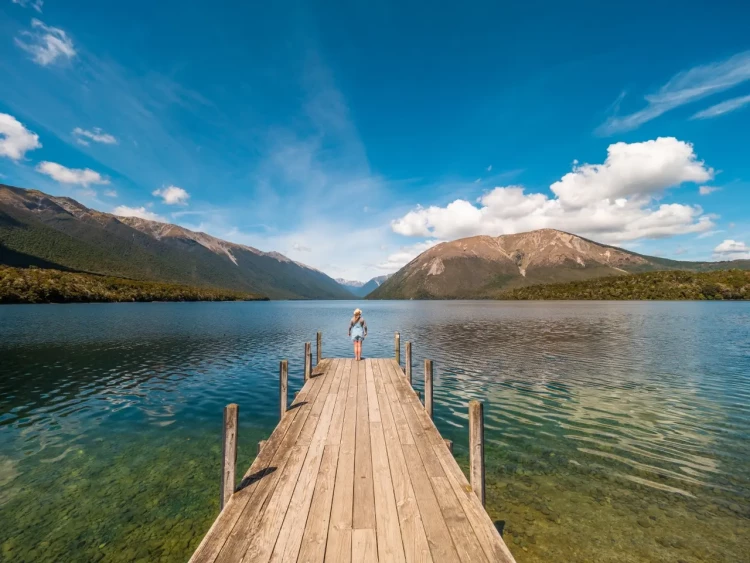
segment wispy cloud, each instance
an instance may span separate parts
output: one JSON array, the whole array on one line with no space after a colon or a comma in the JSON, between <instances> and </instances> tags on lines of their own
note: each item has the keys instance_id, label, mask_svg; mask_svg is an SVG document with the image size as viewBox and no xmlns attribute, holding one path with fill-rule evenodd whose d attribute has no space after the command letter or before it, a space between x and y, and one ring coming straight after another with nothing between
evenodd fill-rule
<instances>
[{"instance_id":1,"label":"wispy cloud","mask_svg":"<svg viewBox=\"0 0 750 563\"><path fill-rule=\"evenodd\" d=\"M0 155L11 159L17 161L23 158L26 152L37 149L42 147L37 134L30 131L20 122L14 117L8 114L0 113Z\"/></svg>"},{"instance_id":2,"label":"wispy cloud","mask_svg":"<svg viewBox=\"0 0 750 563\"><path fill-rule=\"evenodd\" d=\"M721 188L720 187L710 186L700 186L699 189L699 193L701 196L705 196L709 195L714 192L721 190Z\"/></svg>"},{"instance_id":3,"label":"wispy cloud","mask_svg":"<svg viewBox=\"0 0 750 563\"><path fill-rule=\"evenodd\" d=\"M76 139L76 142L82 145L86 146L90 145L89 140L99 143L106 144L117 144L118 140L112 135L104 132L101 128L96 127L91 130L86 130L76 126L72 133Z\"/></svg>"},{"instance_id":4,"label":"wispy cloud","mask_svg":"<svg viewBox=\"0 0 750 563\"><path fill-rule=\"evenodd\" d=\"M710 107L695 114L690 119L706 119L715 117L738 110L739 109L750 103L750 95L730 99Z\"/></svg>"},{"instance_id":5,"label":"wispy cloud","mask_svg":"<svg viewBox=\"0 0 750 563\"><path fill-rule=\"evenodd\" d=\"M32 59L39 65L46 66L54 63L59 60L69 60L76 56L77 52L70 37L62 29L49 26L37 19L32 19L31 24L32 31L23 31L20 36L15 39L15 43L22 49L32 55Z\"/></svg>"},{"instance_id":6,"label":"wispy cloud","mask_svg":"<svg viewBox=\"0 0 750 563\"><path fill-rule=\"evenodd\" d=\"M23 7L29 7L40 13L42 12L42 8L45 0L10 0L15 4L19 5Z\"/></svg>"},{"instance_id":7,"label":"wispy cloud","mask_svg":"<svg viewBox=\"0 0 750 563\"><path fill-rule=\"evenodd\" d=\"M295 251L302 252L311 252L312 250L310 247L302 245L298 243L294 243L291 248Z\"/></svg>"},{"instance_id":8,"label":"wispy cloud","mask_svg":"<svg viewBox=\"0 0 750 563\"><path fill-rule=\"evenodd\" d=\"M645 96L647 106L639 111L623 116L613 115L595 131L598 135L609 135L635 129L671 110L706 97L729 89L750 79L750 51L745 51L724 60L696 67L679 73L672 78L655 93Z\"/></svg>"},{"instance_id":9,"label":"wispy cloud","mask_svg":"<svg viewBox=\"0 0 750 563\"><path fill-rule=\"evenodd\" d=\"M153 191L152 195L160 197L165 204L170 205L186 205L190 196L187 191L180 187L170 185L170 186Z\"/></svg>"},{"instance_id":10,"label":"wispy cloud","mask_svg":"<svg viewBox=\"0 0 750 563\"><path fill-rule=\"evenodd\" d=\"M37 171L48 176L61 183L66 184L80 185L86 187L95 184L105 185L110 183L109 180L100 175L99 173L90 169L71 169L57 163L45 161L38 164L36 168Z\"/></svg>"}]
</instances>

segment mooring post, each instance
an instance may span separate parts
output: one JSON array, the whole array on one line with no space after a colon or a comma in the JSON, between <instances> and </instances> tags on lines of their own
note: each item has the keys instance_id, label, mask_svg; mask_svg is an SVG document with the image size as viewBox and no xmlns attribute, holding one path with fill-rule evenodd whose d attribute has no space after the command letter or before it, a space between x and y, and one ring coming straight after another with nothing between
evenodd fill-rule
<instances>
[{"instance_id":1,"label":"mooring post","mask_svg":"<svg viewBox=\"0 0 750 563\"><path fill-rule=\"evenodd\" d=\"M311 352L311 343L307 342L305 344L305 348L304 355L305 353L304 368L304 381L306 382L310 379L311 375L311 359L312 361Z\"/></svg>"},{"instance_id":2,"label":"mooring post","mask_svg":"<svg viewBox=\"0 0 750 563\"><path fill-rule=\"evenodd\" d=\"M405 344L405 374L408 380L410 385L412 384L412 349L411 342L407 341Z\"/></svg>"},{"instance_id":3,"label":"mooring post","mask_svg":"<svg viewBox=\"0 0 750 563\"><path fill-rule=\"evenodd\" d=\"M225 407L224 411L222 445L222 474L220 504L220 508L222 511L234 492L236 480L235 477L237 454L238 410L238 404L230 404Z\"/></svg>"},{"instance_id":4,"label":"mooring post","mask_svg":"<svg viewBox=\"0 0 750 563\"><path fill-rule=\"evenodd\" d=\"M322 334L321 332L317 332L316 345L316 359L317 357L316 365L320 364L320 363L322 359Z\"/></svg>"},{"instance_id":5,"label":"mooring post","mask_svg":"<svg viewBox=\"0 0 750 563\"><path fill-rule=\"evenodd\" d=\"M288 360L281 360L279 372L280 376L280 384L279 388L280 394L280 417L282 419L287 410L288 400Z\"/></svg>"},{"instance_id":6,"label":"mooring post","mask_svg":"<svg viewBox=\"0 0 750 563\"><path fill-rule=\"evenodd\" d=\"M444 439L444 441L447 447L451 454L453 453L453 444L452 440L446 439Z\"/></svg>"},{"instance_id":7,"label":"mooring post","mask_svg":"<svg viewBox=\"0 0 750 563\"><path fill-rule=\"evenodd\" d=\"M483 403L478 401L470 401L469 406L469 428L470 478L471 486L483 505L485 504L485 475L484 452L484 435L483 412Z\"/></svg>"},{"instance_id":8,"label":"mooring post","mask_svg":"<svg viewBox=\"0 0 750 563\"><path fill-rule=\"evenodd\" d=\"M396 331L394 341L394 349L396 363L400 365L400 333Z\"/></svg>"},{"instance_id":9,"label":"mooring post","mask_svg":"<svg viewBox=\"0 0 750 563\"><path fill-rule=\"evenodd\" d=\"M425 402L425 408L430 418L433 418L433 364L432 360L426 359L424 365L424 380Z\"/></svg>"},{"instance_id":10,"label":"mooring post","mask_svg":"<svg viewBox=\"0 0 750 563\"><path fill-rule=\"evenodd\" d=\"M265 440L260 440L257 445L257 454L255 455L260 455L262 449L265 445L267 441Z\"/></svg>"}]
</instances>

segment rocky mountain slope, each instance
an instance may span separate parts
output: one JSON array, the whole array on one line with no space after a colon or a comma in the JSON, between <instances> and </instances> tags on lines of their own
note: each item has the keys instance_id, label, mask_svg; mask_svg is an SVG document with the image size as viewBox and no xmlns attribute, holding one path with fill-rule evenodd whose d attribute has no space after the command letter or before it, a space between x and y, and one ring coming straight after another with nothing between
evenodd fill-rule
<instances>
[{"instance_id":1,"label":"rocky mountain slope","mask_svg":"<svg viewBox=\"0 0 750 563\"><path fill-rule=\"evenodd\" d=\"M139 280L148 280L204 286L251 292L278 299L341 299L351 298L351 294L322 272L294 261L276 252L264 252L248 246L233 243L175 225L136 218L120 217L90 209L70 198L50 196L42 192L0 185L0 264L15 266L35 266L108 275Z\"/></svg>"},{"instance_id":2,"label":"rocky mountain slope","mask_svg":"<svg viewBox=\"0 0 750 563\"><path fill-rule=\"evenodd\" d=\"M572 234L552 229L545 229L530 232L496 237L477 236L439 244L424 252L405 266L367 297L376 299L465 298L490 297L499 291L534 285L582 280L639 272L680 269L684 270L703 271L732 268L750 269L750 261L745 260L729 262L680 262L641 255L621 249L600 244Z\"/></svg>"}]
</instances>

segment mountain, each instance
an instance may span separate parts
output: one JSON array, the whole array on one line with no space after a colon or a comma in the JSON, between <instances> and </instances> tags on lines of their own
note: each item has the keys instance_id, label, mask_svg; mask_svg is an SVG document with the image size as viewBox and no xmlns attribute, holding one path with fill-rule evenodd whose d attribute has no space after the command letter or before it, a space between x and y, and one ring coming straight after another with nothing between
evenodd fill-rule
<instances>
[{"instance_id":1,"label":"mountain","mask_svg":"<svg viewBox=\"0 0 750 563\"><path fill-rule=\"evenodd\" d=\"M387 279L393 274L386 274L373 278L367 282L345 280L340 278L336 279L339 284L357 297L364 297L366 296L377 288Z\"/></svg>"},{"instance_id":2,"label":"mountain","mask_svg":"<svg viewBox=\"0 0 750 563\"><path fill-rule=\"evenodd\" d=\"M544 229L525 233L495 237L477 236L439 244L424 252L401 269L367 297L376 299L441 298L472 298L491 297L502 291L533 285L577 281L631 273L667 270L707 271L732 268L750 269L750 260L738 260L730 262L682 262L647 256L594 242L572 234L552 229Z\"/></svg>"},{"instance_id":3,"label":"mountain","mask_svg":"<svg viewBox=\"0 0 750 563\"><path fill-rule=\"evenodd\" d=\"M51 196L39 191L22 189L0 184L0 264L24 267L31 266L114 276L124 278L211 287L254 293L277 299L351 299L350 294L324 273L274 252L264 252L248 246L233 243L175 225L136 218L121 217L89 209L71 198Z\"/></svg>"}]
</instances>

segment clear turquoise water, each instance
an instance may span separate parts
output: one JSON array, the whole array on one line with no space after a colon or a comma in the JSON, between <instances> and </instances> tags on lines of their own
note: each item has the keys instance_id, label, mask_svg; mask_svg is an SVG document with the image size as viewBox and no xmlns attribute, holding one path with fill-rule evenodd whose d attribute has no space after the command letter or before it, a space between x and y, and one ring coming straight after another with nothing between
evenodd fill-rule
<instances>
[{"instance_id":1,"label":"clear turquoise water","mask_svg":"<svg viewBox=\"0 0 750 563\"><path fill-rule=\"evenodd\" d=\"M750 548L750 303L592 303L364 302L370 334L364 348L365 356L391 356L395 330L413 342L415 374L426 357L436 361L435 419L444 437L452 439L459 463L466 465L466 405L471 398L485 401L487 452L487 508L519 561L744 561ZM304 343L323 330L325 356L350 355L346 327L354 302L276 302L266 303L123 304L0 306L0 561L186 561L218 511L221 412L227 402L240 404L240 471L252 463L257 441L268 436L277 422L278 360L290 361L290 394L301 386Z\"/></svg>"}]
</instances>

